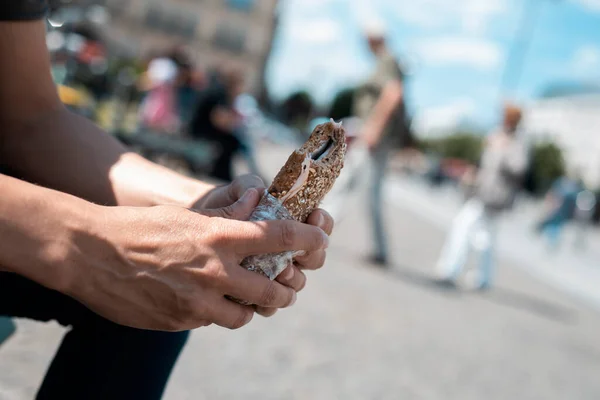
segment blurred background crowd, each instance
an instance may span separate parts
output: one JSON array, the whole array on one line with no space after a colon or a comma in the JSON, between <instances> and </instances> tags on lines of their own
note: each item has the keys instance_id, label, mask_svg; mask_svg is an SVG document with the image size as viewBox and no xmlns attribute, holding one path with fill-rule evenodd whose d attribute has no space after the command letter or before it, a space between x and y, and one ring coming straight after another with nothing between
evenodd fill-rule
<instances>
[{"instance_id":1,"label":"blurred background crowd","mask_svg":"<svg viewBox=\"0 0 600 400\"><path fill-rule=\"evenodd\" d=\"M358 181L355 176L366 161L353 141L362 136L357 100L369 90L369 76L383 76L376 40L385 41L386 50L399 66L398 77L402 83L402 120L394 129L402 130L402 143L389 144L389 159L380 165L381 173L371 178L371 204L360 203L373 222L375 251L369 262L381 265L390 263L386 243L408 270L432 270L442 243L428 244L430 238L400 207L446 230L453 218L475 210L459 211L474 179L467 179L486 159L484 153L496 128L514 132L527 149L526 163L517 189L515 208L506 220L497 257L528 265L539 274L551 273L553 284L600 305L598 294L600 255L593 244L600 238L600 101L600 3L596 0L366 0L55 0L47 22L47 44L51 53L53 73L62 101L75 112L85 115L146 157L192 176L224 182L245 171L260 175L268 182L293 148L303 141L317 124L332 118L345 124L349 147L347 166L325 206L342 224L353 217L347 198ZM529 295L505 295L511 305L554 318L563 309L526 296L560 301L522 283L511 284L512 275L499 281L506 286L519 287ZM462 398L523 398L553 398L533 389L528 396L491 396L484 390ZM555 398L598 398L600 387L587 380L587 392ZM364 225L348 221L348 230L340 233L340 243L354 239L350 233ZM487 312L465 305L467 321L474 313L487 322ZM474 326L474 332L499 332L498 327ZM382 215L383 202L398 206ZM403 279L414 285L420 281L407 273ZM387 173L383 201L380 193L385 169ZM359 398L397 398L376 396L377 390ZM588 364L572 364L598 368L598 358ZM565 353L559 360L579 362ZM423 395L409 398L450 398ZM434 339L446 343L441 332ZM535 325L531 330L540 333L543 327ZM349 383L341 392L352 393ZM585 342L584 334L572 340ZM483 211L476 219L486 220Z\"/></svg>"},{"instance_id":2,"label":"blurred background crowd","mask_svg":"<svg viewBox=\"0 0 600 400\"><path fill-rule=\"evenodd\" d=\"M329 5L314 1L308 3L246 0L153 2L149 1L56 1L48 23L48 46L52 53L53 71L63 101L131 144L137 144L151 156L198 173L207 172L219 179L231 179L232 173L226 165L231 157L244 156L254 173L258 173L252 148L257 140L302 140L322 118L346 119L353 116L352 100L362 75L368 70L369 59L354 48L363 46L359 32L366 20L382 17L360 11L365 4L356 1L353 22L344 15L326 14ZM599 63L600 53L573 33L573 70L531 77L530 61L539 51L532 46L550 46L535 34L538 14L559 12L548 7L566 7L533 0L510 11L515 16L501 27L514 29L512 42L508 41L504 65L497 54L486 55L486 49L475 46L482 27L465 27L473 43L448 40L443 49L414 50L418 36L388 23L392 51L405 70L411 133L415 148L426 156L418 162L402 163L402 167L425 177L433 184L456 181L468 166L480 159L482 139L497 120L502 100L523 100L523 132L532 152L524 186L526 195L542 196L566 174L596 197L600 194L600 143L595 131L600 124L596 110L600 102L600 89L592 74L581 74L581 69L593 70L593 66L574 65ZM440 98L433 105L420 105L432 101L418 92L435 64L443 64L433 58L447 58L447 77L435 88ZM198 118L216 103L227 103L231 113L222 113L222 127L233 135L212 135ZM507 11L494 2L495 6L466 6L463 24L476 24L493 12L507 19ZM457 82L469 67L484 86L469 99L470 83L457 88ZM155 133L195 139L197 146L188 146L175 141L150 140L141 133ZM303 52L302 68L284 56ZM221 161L210 144L220 139ZM453 79L450 74L462 64L464 70ZM496 82L489 78L491 68L501 79ZM600 220L599 211L591 212L595 224ZM326 51L328 46L344 46L348 48ZM356 26L344 34L345 25L352 23ZM536 80L519 86L519 81ZM292 16L301 7L297 20Z\"/></svg>"}]
</instances>

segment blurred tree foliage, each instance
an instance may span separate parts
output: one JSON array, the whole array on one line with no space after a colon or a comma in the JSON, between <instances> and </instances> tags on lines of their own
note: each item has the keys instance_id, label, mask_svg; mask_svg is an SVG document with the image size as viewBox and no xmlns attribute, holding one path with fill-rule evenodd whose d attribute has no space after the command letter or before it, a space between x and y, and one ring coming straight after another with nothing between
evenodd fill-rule
<instances>
[{"instance_id":1,"label":"blurred tree foliage","mask_svg":"<svg viewBox=\"0 0 600 400\"><path fill-rule=\"evenodd\" d=\"M480 135L468 132L458 132L449 136L433 139L417 139L417 147L422 151L436 154L444 158L455 158L467 161L474 164L477 163L481 155L482 146L484 138Z\"/></svg>"},{"instance_id":2,"label":"blurred tree foliage","mask_svg":"<svg viewBox=\"0 0 600 400\"><path fill-rule=\"evenodd\" d=\"M311 95L306 91L298 91L293 93L285 100L280 104L280 115L282 122L299 129L304 129L314 109L314 101Z\"/></svg>"},{"instance_id":3,"label":"blurred tree foliage","mask_svg":"<svg viewBox=\"0 0 600 400\"><path fill-rule=\"evenodd\" d=\"M542 142L534 145L531 152L530 168L526 182L526 189L535 194L541 194L546 192L555 180L565 173L565 164L561 149L555 144L551 142Z\"/></svg>"},{"instance_id":4,"label":"blurred tree foliage","mask_svg":"<svg viewBox=\"0 0 600 400\"><path fill-rule=\"evenodd\" d=\"M565 173L565 164L561 149L555 144L551 142L542 142L534 145L530 150L530 164L525 177L524 185L524 189L531 194L538 195L545 193L554 181ZM433 139L417 139L417 146L421 151L435 154L443 158L455 158L467 161L474 164L480 159L484 137L478 134L469 132L458 132L449 136Z\"/></svg>"},{"instance_id":5,"label":"blurred tree foliage","mask_svg":"<svg viewBox=\"0 0 600 400\"><path fill-rule=\"evenodd\" d=\"M352 105L354 96L355 88L346 88L337 93L332 102L328 115L335 120L338 121L344 118L350 117L352 114Z\"/></svg>"}]
</instances>

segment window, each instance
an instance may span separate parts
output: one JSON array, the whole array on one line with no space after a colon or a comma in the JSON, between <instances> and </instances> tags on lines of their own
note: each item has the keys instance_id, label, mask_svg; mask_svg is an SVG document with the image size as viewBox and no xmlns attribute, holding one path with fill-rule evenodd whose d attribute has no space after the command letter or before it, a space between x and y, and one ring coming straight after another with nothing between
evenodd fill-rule
<instances>
[{"instance_id":1,"label":"window","mask_svg":"<svg viewBox=\"0 0 600 400\"><path fill-rule=\"evenodd\" d=\"M191 15L182 11L178 12L166 9L157 5L151 5L147 7L144 22L147 28L153 30L157 30L170 35L180 36L187 39L191 39L195 36L197 24L197 19L195 15Z\"/></svg>"},{"instance_id":2,"label":"window","mask_svg":"<svg viewBox=\"0 0 600 400\"><path fill-rule=\"evenodd\" d=\"M232 8L242 11L248 12L251 11L254 6L255 1L253 0L227 0L227 5Z\"/></svg>"},{"instance_id":3,"label":"window","mask_svg":"<svg viewBox=\"0 0 600 400\"><path fill-rule=\"evenodd\" d=\"M222 24L217 27L213 39L213 45L232 52L239 53L243 52L245 47L245 31L227 24Z\"/></svg>"}]
</instances>

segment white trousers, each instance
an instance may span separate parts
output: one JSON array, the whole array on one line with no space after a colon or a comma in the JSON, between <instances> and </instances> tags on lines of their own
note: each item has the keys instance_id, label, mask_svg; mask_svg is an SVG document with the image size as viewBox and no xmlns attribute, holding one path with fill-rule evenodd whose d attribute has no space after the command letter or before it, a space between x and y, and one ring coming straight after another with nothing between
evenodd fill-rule
<instances>
[{"instance_id":1,"label":"white trousers","mask_svg":"<svg viewBox=\"0 0 600 400\"><path fill-rule=\"evenodd\" d=\"M493 213L489 212L480 200L474 198L467 201L455 218L448 236L444 245L436 267L438 276L443 279L456 280L463 270L468 260L471 250L476 250L480 255L478 283L478 287L488 287L491 283L494 266L494 257L493 252L496 238L497 218Z\"/></svg>"}]
</instances>

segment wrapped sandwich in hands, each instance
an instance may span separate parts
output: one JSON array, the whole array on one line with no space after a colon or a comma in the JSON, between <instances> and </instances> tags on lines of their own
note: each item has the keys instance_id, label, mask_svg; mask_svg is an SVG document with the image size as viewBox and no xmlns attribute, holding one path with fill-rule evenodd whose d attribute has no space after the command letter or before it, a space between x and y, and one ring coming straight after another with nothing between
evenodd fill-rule
<instances>
[{"instance_id":1,"label":"wrapped sandwich in hands","mask_svg":"<svg viewBox=\"0 0 600 400\"><path fill-rule=\"evenodd\" d=\"M343 167L346 148L345 132L341 125L332 121L317 126L303 146L291 154L286 163L276 176L255 210L251 216L249 221L258 221L280 219L294 220L305 222L310 214L317 208L322 200L333 186ZM250 256L243 260L241 265L249 270L262 274L273 280L287 267L292 263L294 257L302 253L286 252L285 253Z\"/></svg>"}]
</instances>

